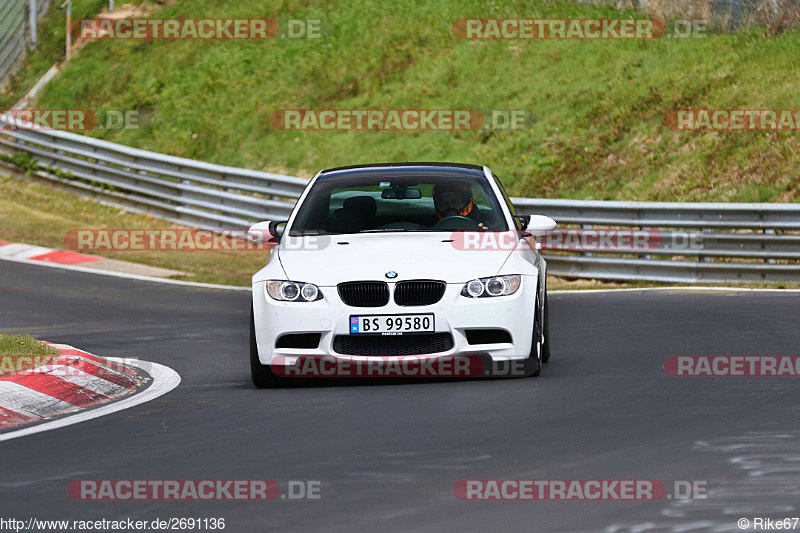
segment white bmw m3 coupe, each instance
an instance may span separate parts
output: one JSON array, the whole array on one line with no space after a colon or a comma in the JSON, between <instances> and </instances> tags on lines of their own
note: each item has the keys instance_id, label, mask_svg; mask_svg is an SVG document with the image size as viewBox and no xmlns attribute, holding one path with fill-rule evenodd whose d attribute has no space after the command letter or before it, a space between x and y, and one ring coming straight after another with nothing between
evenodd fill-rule
<instances>
[{"instance_id":1,"label":"white bmw m3 coupe","mask_svg":"<svg viewBox=\"0 0 800 533\"><path fill-rule=\"evenodd\" d=\"M546 263L538 251L536 236L555 228L556 222L546 216L518 216L499 180L488 167L449 163L390 163L336 168L318 172L305 189L287 221L261 221L248 230L254 239L266 234L276 243L265 266L253 276L250 344L252 379L257 388L287 386L292 379L284 369L306 358L330 358L338 362L416 358L420 360L477 356L490 363L514 363L523 369L521 375L537 376L549 358Z\"/></svg>"}]
</instances>

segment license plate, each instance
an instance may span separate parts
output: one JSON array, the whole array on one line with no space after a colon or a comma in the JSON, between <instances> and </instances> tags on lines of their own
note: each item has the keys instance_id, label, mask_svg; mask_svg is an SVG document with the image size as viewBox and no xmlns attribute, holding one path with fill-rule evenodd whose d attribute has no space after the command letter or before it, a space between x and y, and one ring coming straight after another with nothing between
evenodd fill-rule
<instances>
[{"instance_id":1,"label":"license plate","mask_svg":"<svg viewBox=\"0 0 800 533\"><path fill-rule=\"evenodd\" d=\"M400 314L398 315L350 315L350 334L395 335L434 332L434 314Z\"/></svg>"}]
</instances>

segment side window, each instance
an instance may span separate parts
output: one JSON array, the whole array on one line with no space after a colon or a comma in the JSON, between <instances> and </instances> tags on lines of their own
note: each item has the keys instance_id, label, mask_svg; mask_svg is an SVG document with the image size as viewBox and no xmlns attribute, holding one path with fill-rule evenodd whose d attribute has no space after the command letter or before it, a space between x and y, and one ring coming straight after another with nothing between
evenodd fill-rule
<instances>
[{"instance_id":1,"label":"side window","mask_svg":"<svg viewBox=\"0 0 800 533\"><path fill-rule=\"evenodd\" d=\"M518 215L517 214L516 210L511 201L502 183L497 175L495 173L494 177L499 187L504 199L507 206L510 212L514 216ZM521 230L522 228L520 221L514 217L514 224L517 230Z\"/></svg>"}]
</instances>

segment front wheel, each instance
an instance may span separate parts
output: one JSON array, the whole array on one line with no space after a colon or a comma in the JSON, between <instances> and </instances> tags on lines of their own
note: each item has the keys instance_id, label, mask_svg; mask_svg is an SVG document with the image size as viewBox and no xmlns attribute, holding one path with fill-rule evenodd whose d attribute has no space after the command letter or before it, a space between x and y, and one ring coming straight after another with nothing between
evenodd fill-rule
<instances>
[{"instance_id":1,"label":"front wheel","mask_svg":"<svg viewBox=\"0 0 800 533\"><path fill-rule=\"evenodd\" d=\"M288 378L276 375L272 370L269 365L264 365L260 363L255 333L254 312L251 303L250 324L250 361L252 381L255 386L259 388L277 388L290 386L292 382L292 378Z\"/></svg>"},{"instance_id":2,"label":"front wheel","mask_svg":"<svg viewBox=\"0 0 800 533\"><path fill-rule=\"evenodd\" d=\"M544 305L545 305L544 310L543 338L542 355L542 363L548 363L550 359L550 347L549 324L549 306L546 289L545 288Z\"/></svg>"}]
</instances>

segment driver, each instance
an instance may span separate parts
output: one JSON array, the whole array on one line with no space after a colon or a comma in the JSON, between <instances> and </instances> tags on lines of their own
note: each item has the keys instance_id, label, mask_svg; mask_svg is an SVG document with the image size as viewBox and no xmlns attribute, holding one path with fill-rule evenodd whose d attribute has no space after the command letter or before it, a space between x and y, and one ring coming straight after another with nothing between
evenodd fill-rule
<instances>
[{"instance_id":1,"label":"driver","mask_svg":"<svg viewBox=\"0 0 800 533\"><path fill-rule=\"evenodd\" d=\"M454 216L462 216L475 220L482 229L486 229L479 211L474 203L471 187L466 184L441 184L434 186L433 196L436 213L438 219Z\"/></svg>"}]
</instances>

